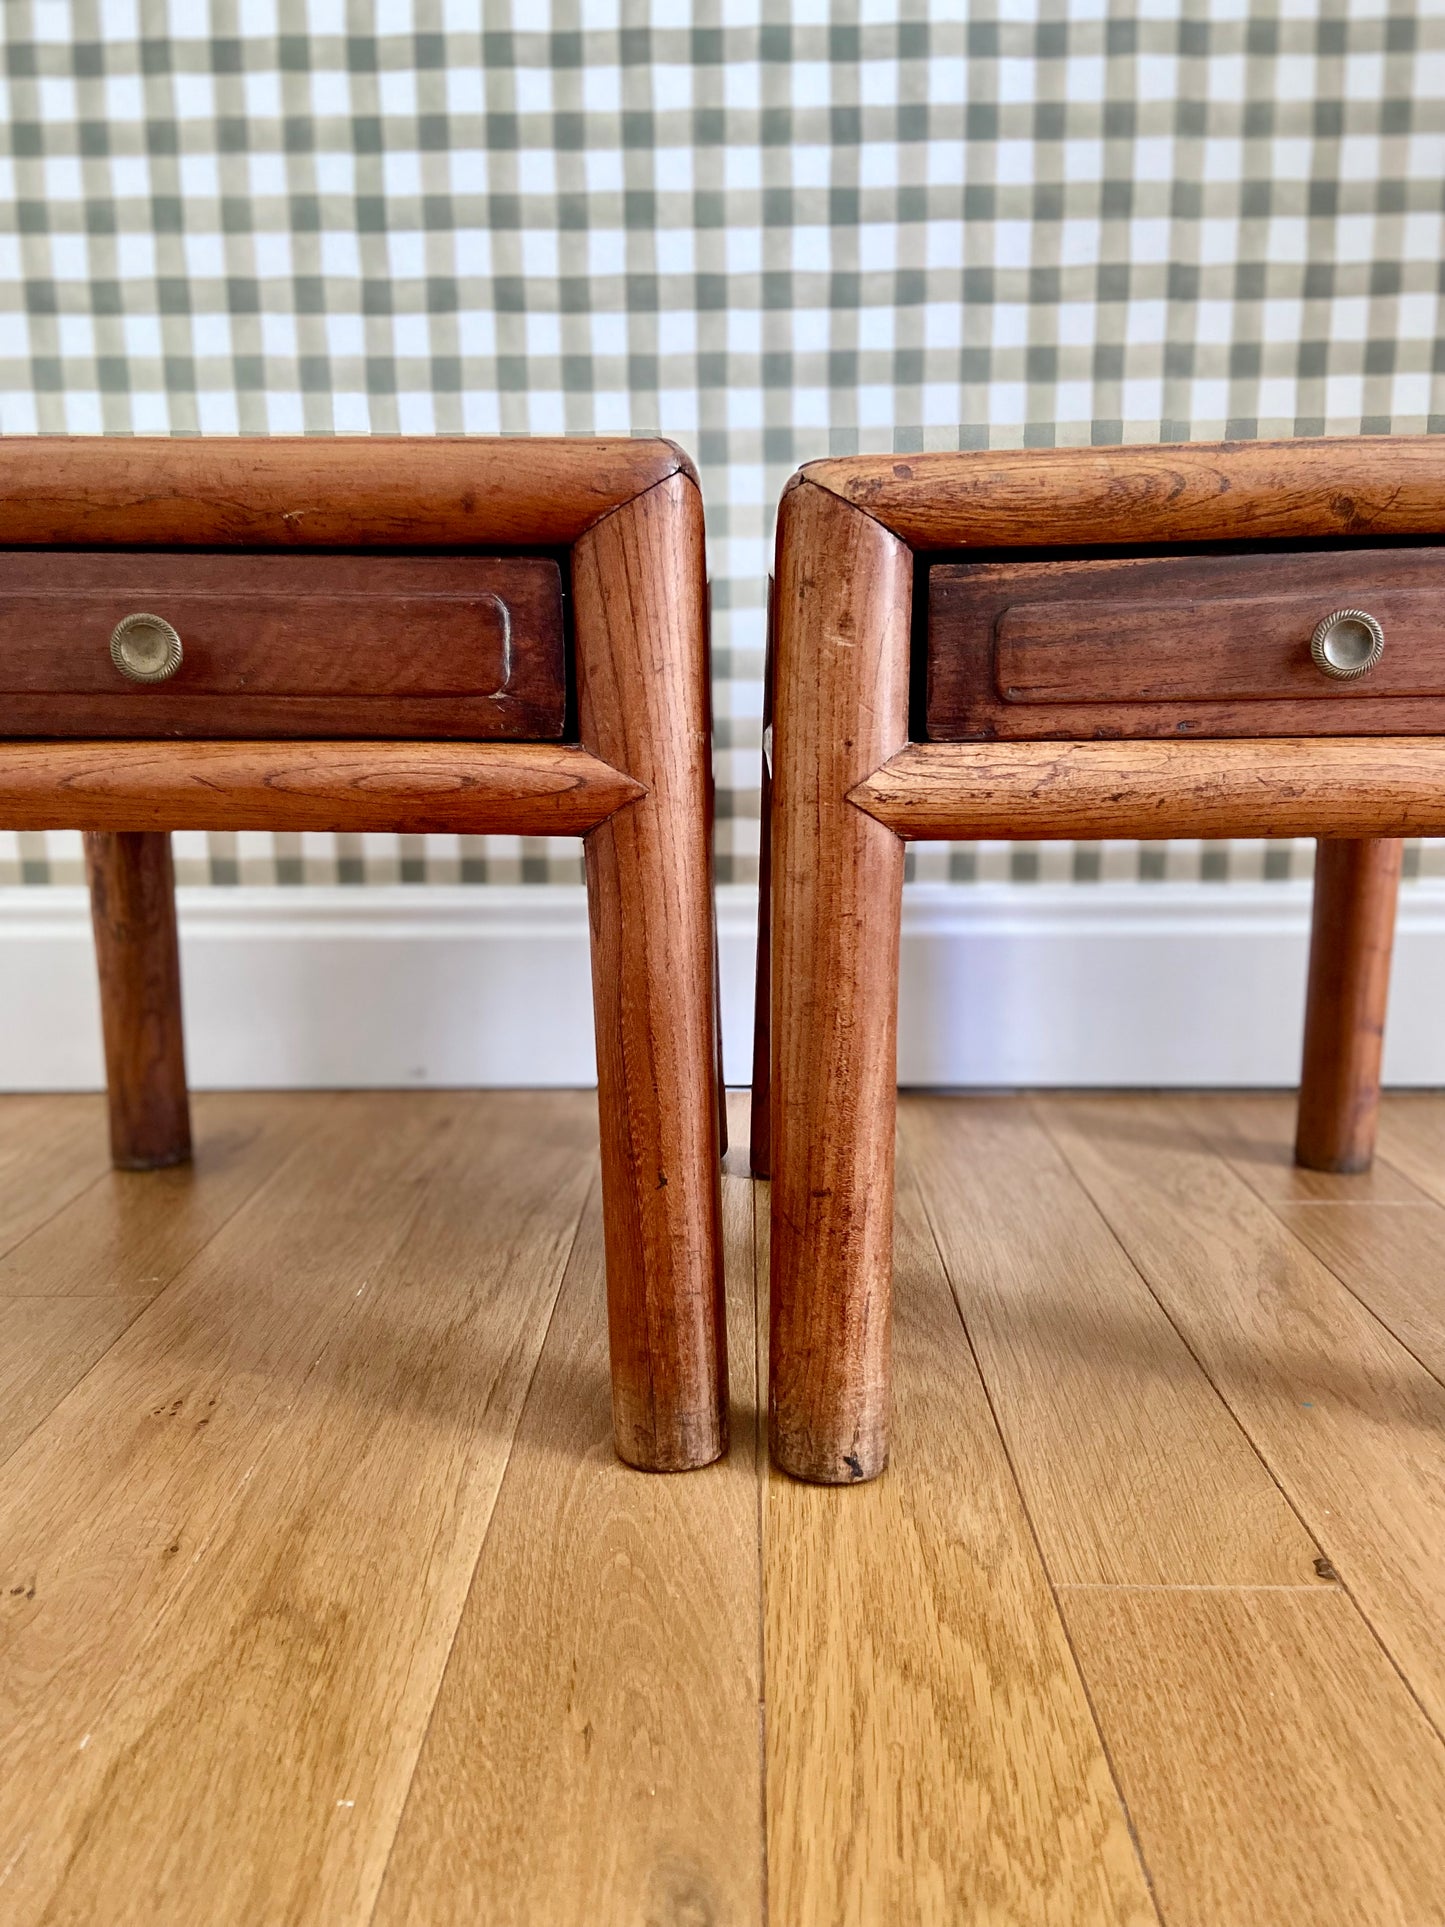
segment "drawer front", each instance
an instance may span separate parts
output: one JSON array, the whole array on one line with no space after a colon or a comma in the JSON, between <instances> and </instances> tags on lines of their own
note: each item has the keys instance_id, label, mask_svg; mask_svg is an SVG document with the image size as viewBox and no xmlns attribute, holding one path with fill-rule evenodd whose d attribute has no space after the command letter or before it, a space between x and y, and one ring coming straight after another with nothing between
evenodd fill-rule
<instances>
[{"instance_id":1,"label":"drawer front","mask_svg":"<svg viewBox=\"0 0 1445 1927\"><path fill-rule=\"evenodd\" d=\"M557 562L540 557L271 554L128 554L25 551L0 554L0 736L344 737L559 740L564 730L566 683L561 577ZM133 625L112 651L117 626L136 614L157 618L180 638L180 659L162 681L133 680L124 669L170 666L157 624Z\"/></svg>"},{"instance_id":2,"label":"drawer front","mask_svg":"<svg viewBox=\"0 0 1445 1927\"><path fill-rule=\"evenodd\" d=\"M1258 550L1226 555L939 564L928 572L927 727L938 740L1112 736L1445 733L1445 551L1444 547L1307 553ZM1342 609L1364 611L1378 623L1384 646L1366 673L1347 678L1329 672L1351 664L1330 642L1323 667L1311 646L1317 628ZM1363 644L1369 632L1357 623L1345 639Z\"/></svg>"}]
</instances>

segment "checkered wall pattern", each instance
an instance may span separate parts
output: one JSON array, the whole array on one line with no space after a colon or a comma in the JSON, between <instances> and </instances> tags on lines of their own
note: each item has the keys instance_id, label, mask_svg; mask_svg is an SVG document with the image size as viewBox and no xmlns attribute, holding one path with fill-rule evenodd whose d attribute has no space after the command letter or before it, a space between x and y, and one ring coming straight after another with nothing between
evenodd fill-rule
<instances>
[{"instance_id":1,"label":"checkered wall pattern","mask_svg":"<svg viewBox=\"0 0 1445 1927\"><path fill-rule=\"evenodd\" d=\"M754 875L762 646L772 504L799 461L852 450L1438 429L1445 425L1445 351L1440 322L1445 185L1445 13L1435 0L893 0L157 0L4 0L0 145L0 428L9 433L665 432L698 457L708 505L713 589L721 879ZM574 881L577 846L544 840L240 835L178 838L183 881ZM1304 873L1309 846L925 846L915 873L953 879L1240 878ZM77 838L0 835L0 883L78 881ZM1411 867L1445 867L1429 846Z\"/></svg>"}]
</instances>

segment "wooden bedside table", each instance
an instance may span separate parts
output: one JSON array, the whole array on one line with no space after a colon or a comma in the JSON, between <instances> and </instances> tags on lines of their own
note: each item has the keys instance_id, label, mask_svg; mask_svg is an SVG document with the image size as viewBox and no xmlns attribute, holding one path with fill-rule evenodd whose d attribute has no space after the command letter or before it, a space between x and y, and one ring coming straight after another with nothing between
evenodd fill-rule
<instances>
[{"instance_id":1,"label":"wooden bedside table","mask_svg":"<svg viewBox=\"0 0 1445 1927\"><path fill-rule=\"evenodd\" d=\"M817 462L795 477L780 509L773 644L771 805L766 819L759 1017L772 1042L755 1057L754 1168L772 1174L771 1385L773 1455L785 1470L824 1483L873 1478L886 1465L900 897L905 840L1319 836L1297 1158L1316 1169L1363 1170L1372 1153L1401 836L1445 832L1445 635L1436 616L1445 582L1445 440L1387 439L883 456Z\"/></svg>"},{"instance_id":2,"label":"wooden bedside table","mask_svg":"<svg viewBox=\"0 0 1445 1927\"><path fill-rule=\"evenodd\" d=\"M719 1231L719 1105L710 837L711 780L702 508L694 473L682 452L664 442L527 440L71 440L0 440L0 820L17 827L85 829L100 970L114 1160L141 1169L185 1159L190 1149L169 830L228 828L480 832L584 837L590 910L615 1434L621 1457L651 1470L702 1466L726 1450L726 1383Z\"/></svg>"}]
</instances>

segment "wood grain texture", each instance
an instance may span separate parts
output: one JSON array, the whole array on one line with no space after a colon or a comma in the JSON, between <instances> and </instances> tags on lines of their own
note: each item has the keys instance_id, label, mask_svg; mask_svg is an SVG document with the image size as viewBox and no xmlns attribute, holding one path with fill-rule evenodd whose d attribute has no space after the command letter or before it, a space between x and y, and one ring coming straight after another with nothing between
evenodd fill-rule
<instances>
[{"instance_id":1,"label":"wood grain texture","mask_svg":"<svg viewBox=\"0 0 1445 1927\"><path fill-rule=\"evenodd\" d=\"M592 832L586 845L617 1450L627 1462L651 1470L682 1470L707 1464L727 1449L727 1380L721 1259L714 923L709 827L710 739L702 506L695 483L678 474L618 510L580 539L573 553L579 723L585 749L642 784L646 795Z\"/></svg>"},{"instance_id":2,"label":"wood grain texture","mask_svg":"<svg viewBox=\"0 0 1445 1927\"><path fill-rule=\"evenodd\" d=\"M1445 1213L1430 1200L1415 1206L1367 1202L1345 1206L1304 1205L1280 1199L1272 1207L1290 1232L1354 1294L1436 1379L1445 1384Z\"/></svg>"},{"instance_id":3,"label":"wood grain texture","mask_svg":"<svg viewBox=\"0 0 1445 1927\"><path fill-rule=\"evenodd\" d=\"M386 1134L391 1175L363 1139L368 1107L346 1106L349 1128L330 1137L332 1158L345 1147L365 1190L317 1209L318 1164L292 1166L235 1224L256 1245L280 1219L294 1239L290 1264L310 1260L309 1278L292 1271L267 1322L288 1363L262 1388L215 1342L227 1314L255 1295L256 1269L229 1262L192 1269L184 1294L193 1320L211 1310L178 1347L172 1291L114 1348L83 1390L104 1382L114 1400L121 1369L133 1373L169 1321L172 1396L151 1419L75 1466L67 1528L37 1558L33 1599L6 1593L8 1629L18 1653L40 1663L18 1675L32 1692L67 1647L66 1746L8 1747L14 1772L0 1795L7 1839L6 1920L361 1921L368 1918L591 1174L589 1103L566 1093L412 1106L421 1131ZM295 1216L309 1212L330 1249L297 1251ZM66 1609L93 1595L92 1624L59 1641ZM28 1481L23 1468L0 1491L9 1529ZM74 1424L84 1400L72 1397L56 1422ZM248 1403L261 1428L235 1423Z\"/></svg>"},{"instance_id":4,"label":"wood grain texture","mask_svg":"<svg viewBox=\"0 0 1445 1927\"><path fill-rule=\"evenodd\" d=\"M121 1170L149 1170L186 1161L192 1151L184 1047L180 969L170 837L166 832L91 833L84 840L100 991L112 1159Z\"/></svg>"},{"instance_id":5,"label":"wood grain texture","mask_svg":"<svg viewBox=\"0 0 1445 1927\"><path fill-rule=\"evenodd\" d=\"M915 1098L902 1107L901 1148L913 1169L1052 1578L1059 1585L1223 1585L1314 1584L1318 1549L1024 1099Z\"/></svg>"},{"instance_id":6,"label":"wood grain texture","mask_svg":"<svg viewBox=\"0 0 1445 1927\"><path fill-rule=\"evenodd\" d=\"M406 743L367 745L321 741L305 743L11 743L0 745L0 819L13 828L353 830L581 835L644 792L641 784L580 748L559 745Z\"/></svg>"},{"instance_id":7,"label":"wood grain texture","mask_svg":"<svg viewBox=\"0 0 1445 1927\"><path fill-rule=\"evenodd\" d=\"M304 1100L264 1093L201 1097L197 1106L201 1138L194 1162L144 1174L105 1171L0 1258L0 1464L9 1457L150 1302L161 1292L296 1146L306 1112ZM76 1110L87 1101L70 1098L50 1101ZM6 1098L5 1113L22 1100Z\"/></svg>"},{"instance_id":8,"label":"wood grain texture","mask_svg":"<svg viewBox=\"0 0 1445 1927\"><path fill-rule=\"evenodd\" d=\"M566 683L561 577L557 561L540 556L126 553L51 551L0 552L0 726L6 736L266 738L280 736L557 740L563 735ZM110 656L111 633L123 618L141 611L168 621L182 638L183 657L173 675L160 685L129 682Z\"/></svg>"},{"instance_id":9,"label":"wood grain texture","mask_svg":"<svg viewBox=\"0 0 1445 1927\"><path fill-rule=\"evenodd\" d=\"M1445 1592L1445 1389L1281 1223L1275 1213L1160 1101L1146 1098L1050 1098L1037 1101L1050 1131L1184 1339L1231 1409L1437 1727L1445 1726L1445 1652L1440 1605Z\"/></svg>"},{"instance_id":10,"label":"wood grain texture","mask_svg":"<svg viewBox=\"0 0 1445 1927\"><path fill-rule=\"evenodd\" d=\"M905 1160L898 1193L895 1470L859 1492L836 1492L771 1475L763 1492L769 1918L796 1927L872 1927L873 1922L948 1923L971 1921L1050 1927L1156 1921L1110 1772Z\"/></svg>"},{"instance_id":11,"label":"wood grain texture","mask_svg":"<svg viewBox=\"0 0 1445 1927\"><path fill-rule=\"evenodd\" d=\"M9 1252L109 1169L105 1099L101 1098L6 1094L0 1117L0 1253Z\"/></svg>"},{"instance_id":12,"label":"wood grain texture","mask_svg":"<svg viewBox=\"0 0 1445 1927\"><path fill-rule=\"evenodd\" d=\"M1191 1127L1260 1196L1270 1203L1344 1203L1348 1202L1423 1203L1428 1194L1383 1158L1377 1158L1366 1172L1344 1174L1306 1169L1295 1162L1293 1149L1296 1103L1293 1096L1283 1092L1192 1092L1175 1100ZM1408 1104L1413 1096L1400 1093L1396 1103Z\"/></svg>"},{"instance_id":13,"label":"wood grain texture","mask_svg":"<svg viewBox=\"0 0 1445 1927\"><path fill-rule=\"evenodd\" d=\"M823 490L804 484L785 494L779 517L776 586L774 761L772 801L772 1191L770 1441L776 1463L797 1476L829 1483L873 1479L887 1464L890 1302L898 961L904 850L896 837L847 801L851 788L906 741L912 561L903 544Z\"/></svg>"},{"instance_id":14,"label":"wood grain texture","mask_svg":"<svg viewBox=\"0 0 1445 1927\"><path fill-rule=\"evenodd\" d=\"M1223 553L936 564L929 571L927 734L933 739L1177 736L1183 730L1207 737L1432 733L1445 726L1445 644L1436 619L1445 565L1445 551L1434 547L1295 552L1260 546ZM1311 639L1318 623L1345 607L1364 607L1383 624L1387 644L1381 662L1356 682L1326 676L1311 659Z\"/></svg>"},{"instance_id":15,"label":"wood grain texture","mask_svg":"<svg viewBox=\"0 0 1445 1927\"><path fill-rule=\"evenodd\" d=\"M150 1302L148 1296L128 1297L113 1294L102 1297L0 1297L0 1467Z\"/></svg>"},{"instance_id":16,"label":"wood grain texture","mask_svg":"<svg viewBox=\"0 0 1445 1927\"><path fill-rule=\"evenodd\" d=\"M1229 443L1002 450L851 456L807 464L800 477L871 515L915 549L1055 547L1118 544L1136 548L1155 543L1273 541L1326 537L1435 536L1441 533L1445 453L1428 435Z\"/></svg>"},{"instance_id":17,"label":"wood grain texture","mask_svg":"<svg viewBox=\"0 0 1445 1927\"><path fill-rule=\"evenodd\" d=\"M850 801L902 837L921 840L1209 837L1344 837L1436 835L1445 832L1445 742L1404 738L1354 741L1326 740L915 744L900 751L851 788Z\"/></svg>"},{"instance_id":18,"label":"wood grain texture","mask_svg":"<svg viewBox=\"0 0 1445 1927\"><path fill-rule=\"evenodd\" d=\"M194 1100L196 1143L191 1162L142 1174L101 1169L73 1196L0 1255L0 1300L10 1297L153 1296L190 1262L239 1208L295 1150L317 1112L309 1093L200 1093ZM6 1097L0 1119L26 1100ZM71 1098L58 1102L77 1107L90 1101Z\"/></svg>"},{"instance_id":19,"label":"wood grain texture","mask_svg":"<svg viewBox=\"0 0 1445 1927\"><path fill-rule=\"evenodd\" d=\"M1403 1092L1392 1095L1387 1116L1381 1123L1381 1156L1424 1195L1445 1204L1445 1095L1431 1092Z\"/></svg>"},{"instance_id":20,"label":"wood grain texture","mask_svg":"<svg viewBox=\"0 0 1445 1927\"><path fill-rule=\"evenodd\" d=\"M7 437L0 441L0 541L9 546L208 547L333 549L568 545L608 512L673 474L694 474L687 455L674 444L662 440L519 437L207 437L201 438Z\"/></svg>"},{"instance_id":21,"label":"wood grain texture","mask_svg":"<svg viewBox=\"0 0 1445 1927\"><path fill-rule=\"evenodd\" d=\"M1445 1872L1438 1849L1440 1818L1445 1809L1445 1750L1347 1598L1336 1587L1313 1592L1069 1592L1061 1603L1146 1858L1163 1918L1173 1927L1257 1927L1295 1921L1413 1927L1445 1918Z\"/></svg>"},{"instance_id":22,"label":"wood grain texture","mask_svg":"<svg viewBox=\"0 0 1445 1927\"><path fill-rule=\"evenodd\" d=\"M767 1265L767 1191L749 1188L740 1147L723 1181L736 1442L729 1461L686 1480L641 1480L611 1455L599 1211L594 1191L539 1355L546 1302L596 1162L591 1100L579 1094L250 1094L197 1099L198 1162L143 1178L107 1170L101 1105L91 1097L0 1100L0 1235L28 1226L0 1273L0 1474L0 1910L7 1927L290 1921L301 1927L516 1921L793 1922L1155 1921L1107 1769L1114 1765L1165 1921L1225 1925L1440 1920L1438 1746L1409 1700L1440 1644L1439 1412L1419 1400L1441 1345L1445 1098L1389 1096L1373 1173L1350 1178L1293 1169L1286 1095L1041 1100L1084 1113L1080 1133L1178 1275L1148 1266L1158 1319L1088 1221L1020 1100L901 1100L895 1465L857 1494L757 1478L748 1224ZM1046 1511L1115 1477L1124 1498L1098 1502L1098 1571L1131 1571L1146 1526L1168 1532L1170 1490L1204 1535L1228 1529L1218 1444L1158 1334L1166 1315L1236 1410L1346 1582L1189 1584L1189 1552L1136 1590L1049 1579L1068 1549ZM523 1411L486 1537L484 1503L519 1404ZM1418 1647L1400 1643L1391 1610L1421 1617ZM1353 1589L1407 1684L1354 1617ZM1241 1486L1240 1538L1267 1550ZM148 1291L159 1295L112 1343L106 1338Z\"/></svg>"},{"instance_id":23,"label":"wood grain texture","mask_svg":"<svg viewBox=\"0 0 1445 1927\"><path fill-rule=\"evenodd\" d=\"M763 1861L758 1625L757 1438L753 1360L753 1196L745 1178L723 1179L734 1411L729 1460L684 1480L643 1480L617 1462L612 1448L604 1324L595 1311L602 1284L603 1231L595 1208L586 1214L435 1709L375 1918L377 1927L469 1927L486 1919L526 1926L761 1922Z\"/></svg>"},{"instance_id":24,"label":"wood grain texture","mask_svg":"<svg viewBox=\"0 0 1445 1927\"><path fill-rule=\"evenodd\" d=\"M0 1471L0 1633L7 1664L0 1672L0 1735L16 1771L0 1779L0 1840L8 1866L55 1804L51 1783L66 1778L76 1747L176 1597L189 1571L235 1503L239 1483L267 1444L284 1435L298 1393L359 1285L406 1234L419 1156L446 1108L350 1094L312 1099L306 1141L177 1281L150 1306Z\"/></svg>"},{"instance_id":25,"label":"wood grain texture","mask_svg":"<svg viewBox=\"0 0 1445 1927\"><path fill-rule=\"evenodd\" d=\"M1303 1061L1296 1139L1297 1163L1309 1169L1347 1173L1365 1171L1373 1158L1379 1110L1381 1065L1403 846L1396 838L1351 840L1321 839L1317 842Z\"/></svg>"},{"instance_id":26,"label":"wood grain texture","mask_svg":"<svg viewBox=\"0 0 1445 1927\"><path fill-rule=\"evenodd\" d=\"M1380 1157L1365 1174L1341 1175L1301 1170L1291 1162L1289 1104L1283 1096L1216 1097L1191 1094L1174 1099L1172 1108L1268 1202L1293 1236L1319 1259L1437 1379L1445 1383L1445 1217L1437 1200ZM1389 1101L1394 1149L1412 1140L1412 1122L1420 1116L1417 1095L1400 1093ZM1439 1146L1426 1143L1422 1159L1427 1177L1440 1168ZM1441 1101L1433 1096L1425 1101L1437 1109Z\"/></svg>"}]
</instances>

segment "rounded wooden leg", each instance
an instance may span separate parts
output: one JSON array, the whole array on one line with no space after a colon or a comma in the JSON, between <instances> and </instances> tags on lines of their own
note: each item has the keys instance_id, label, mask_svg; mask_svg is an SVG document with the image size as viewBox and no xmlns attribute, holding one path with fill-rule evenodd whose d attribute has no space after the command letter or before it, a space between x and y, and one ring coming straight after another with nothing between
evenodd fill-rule
<instances>
[{"instance_id":1,"label":"rounded wooden leg","mask_svg":"<svg viewBox=\"0 0 1445 1927\"><path fill-rule=\"evenodd\" d=\"M707 818L708 743L701 504L695 484L680 474L612 513L581 538L573 550L580 730L586 747L646 785L646 793L589 834L586 847L592 949L615 1440L623 1460L649 1470L684 1470L716 1460L727 1446L727 1383L722 1272L713 914Z\"/></svg>"},{"instance_id":2,"label":"rounded wooden leg","mask_svg":"<svg viewBox=\"0 0 1445 1927\"><path fill-rule=\"evenodd\" d=\"M145 1170L184 1162L192 1153L183 1039L180 975L170 837L165 832L89 832L85 844L100 987L113 1162L120 1168Z\"/></svg>"},{"instance_id":3,"label":"rounded wooden leg","mask_svg":"<svg viewBox=\"0 0 1445 1927\"><path fill-rule=\"evenodd\" d=\"M1396 838L1318 841L1302 1075L1296 1138L1296 1162L1310 1169L1347 1173L1367 1170L1373 1155L1378 1117L1381 1059L1403 842Z\"/></svg>"},{"instance_id":4,"label":"rounded wooden leg","mask_svg":"<svg viewBox=\"0 0 1445 1927\"><path fill-rule=\"evenodd\" d=\"M786 494L780 515L773 768L770 1386L772 1455L782 1470L817 1483L849 1483L878 1476L888 1457L898 952L904 856L903 842L848 800L851 788L904 744L906 732L912 556L907 547L878 524L805 479Z\"/></svg>"}]
</instances>

